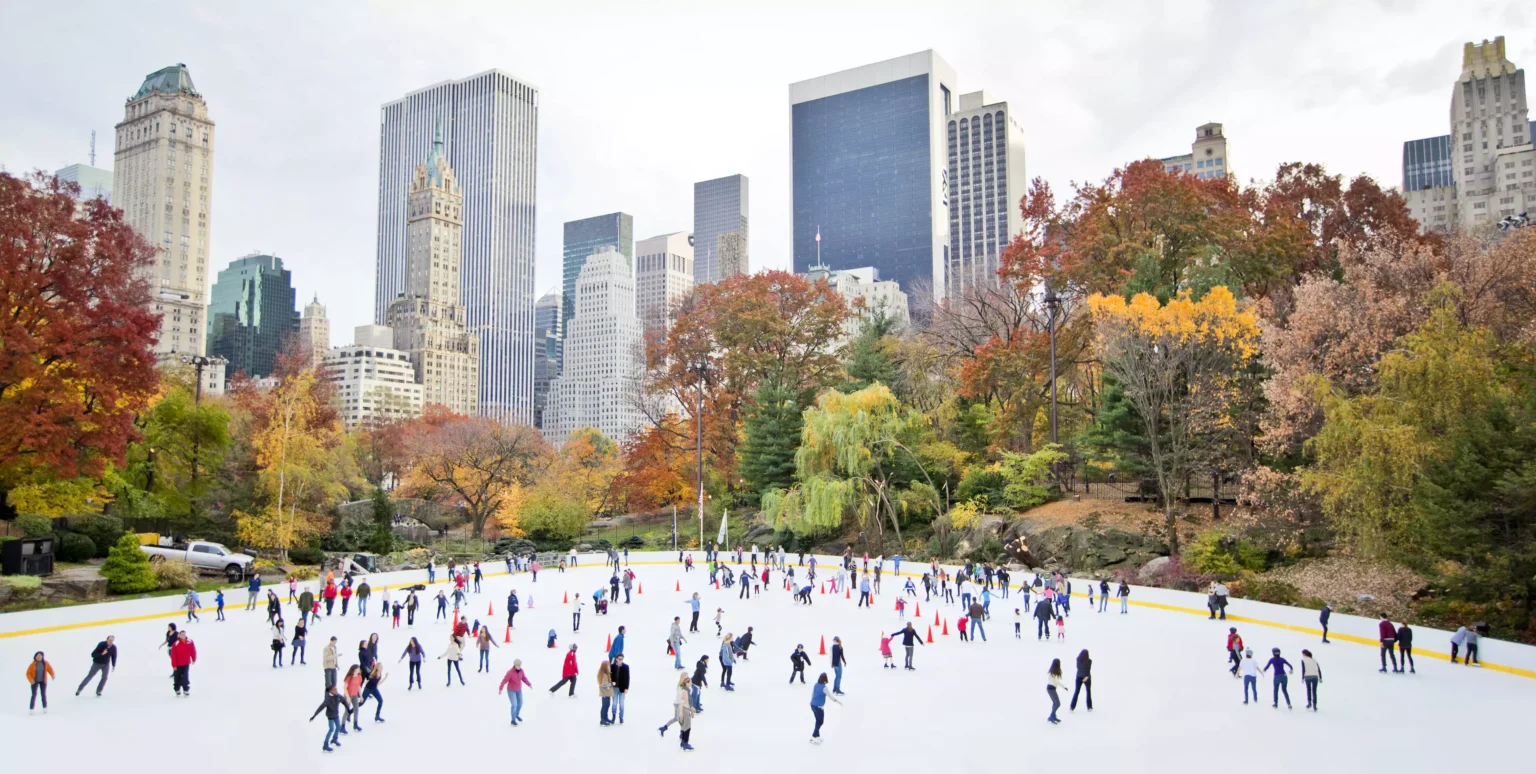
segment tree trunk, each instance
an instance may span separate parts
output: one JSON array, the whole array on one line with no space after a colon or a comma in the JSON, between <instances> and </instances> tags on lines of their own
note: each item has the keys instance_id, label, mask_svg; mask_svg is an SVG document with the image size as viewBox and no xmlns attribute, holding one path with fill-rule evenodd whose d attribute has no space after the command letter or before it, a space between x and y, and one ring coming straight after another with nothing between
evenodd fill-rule
<instances>
[{"instance_id":1,"label":"tree trunk","mask_svg":"<svg viewBox=\"0 0 1536 774\"><path fill-rule=\"evenodd\" d=\"M1221 517L1220 505L1221 495L1221 476L1219 472L1213 472L1213 485L1212 510L1213 520L1219 521Z\"/></svg>"},{"instance_id":2,"label":"tree trunk","mask_svg":"<svg viewBox=\"0 0 1536 774\"><path fill-rule=\"evenodd\" d=\"M1170 556L1178 556L1179 552L1179 544L1176 521L1173 508L1173 500L1171 496L1165 495L1165 530L1167 531L1170 550Z\"/></svg>"}]
</instances>

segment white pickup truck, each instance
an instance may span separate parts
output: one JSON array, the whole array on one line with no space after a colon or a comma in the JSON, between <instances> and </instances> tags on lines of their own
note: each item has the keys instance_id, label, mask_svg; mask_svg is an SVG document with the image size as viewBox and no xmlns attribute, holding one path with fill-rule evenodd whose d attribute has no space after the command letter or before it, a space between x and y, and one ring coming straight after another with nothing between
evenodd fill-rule
<instances>
[{"instance_id":1,"label":"white pickup truck","mask_svg":"<svg viewBox=\"0 0 1536 774\"><path fill-rule=\"evenodd\" d=\"M203 541L190 541L183 543L173 543L169 545L143 545L143 549L149 556L152 563L169 559L186 562L198 571L223 573L231 582L237 582L246 577L252 572L255 560L251 556L232 552L221 544Z\"/></svg>"}]
</instances>

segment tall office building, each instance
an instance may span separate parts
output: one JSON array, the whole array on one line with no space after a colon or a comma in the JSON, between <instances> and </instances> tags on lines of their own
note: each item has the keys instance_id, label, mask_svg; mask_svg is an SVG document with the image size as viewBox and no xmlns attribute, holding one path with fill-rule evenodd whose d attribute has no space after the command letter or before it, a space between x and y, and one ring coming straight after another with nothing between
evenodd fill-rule
<instances>
[{"instance_id":1,"label":"tall office building","mask_svg":"<svg viewBox=\"0 0 1536 774\"><path fill-rule=\"evenodd\" d=\"M150 283L154 310L162 315L155 351L161 358L204 354L205 348L208 252L211 235L211 205L214 129L204 97L196 90L185 64L177 64L149 74L135 94L126 101L124 120L117 124L111 202L123 211L126 222L158 250L154 264L141 270Z\"/></svg>"},{"instance_id":2,"label":"tall office building","mask_svg":"<svg viewBox=\"0 0 1536 774\"><path fill-rule=\"evenodd\" d=\"M743 174L694 183L693 251L694 279L697 284L714 283L732 275L749 273L748 265L749 207L748 178Z\"/></svg>"},{"instance_id":3,"label":"tall office building","mask_svg":"<svg viewBox=\"0 0 1536 774\"><path fill-rule=\"evenodd\" d=\"M317 295L310 304L305 305L299 324L298 350L300 355L305 358L311 368L319 367L330 348L330 324L327 318L325 306L319 303Z\"/></svg>"},{"instance_id":4,"label":"tall office building","mask_svg":"<svg viewBox=\"0 0 1536 774\"><path fill-rule=\"evenodd\" d=\"M321 376L333 383L335 404L346 428L350 429L419 416L422 408L422 385L416 382L414 367L407 353L384 346L373 346L359 341L351 346L338 347L325 353L320 368ZM372 332L360 332L359 339L369 336Z\"/></svg>"},{"instance_id":5,"label":"tall office building","mask_svg":"<svg viewBox=\"0 0 1536 774\"><path fill-rule=\"evenodd\" d=\"M385 321L394 331L394 349L408 354L422 388L422 403L441 405L461 415L477 415L479 390L480 340L468 327L466 307L460 301L465 233L463 192L448 161L441 128L424 163L415 168L408 201L406 286L403 293L386 308Z\"/></svg>"},{"instance_id":6,"label":"tall office building","mask_svg":"<svg viewBox=\"0 0 1536 774\"><path fill-rule=\"evenodd\" d=\"M1529 120L1523 71L1507 59L1503 36L1491 41L1464 44L1462 72L1453 85L1449 119L1450 134L1405 142L1403 153L1403 191L1410 210L1424 229L1442 231L1490 226L1507 217L1525 213L1536 200L1536 150L1531 143L1536 134L1536 123Z\"/></svg>"},{"instance_id":7,"label":"tall office building","mask_svg":"<svg viewBox=\"0 0 1536 774\"><path fill-rule=\"evenodd\" d=\"M558 373L561 347L561 297L558 290L551 290L539 298L535 306L535 345L536 349L534 375L534 427L544 428L544 415L550 383Z\"/></svg>"},{"instance_id":8,"label":"tall office building","mask_svg":"<svg viewBox=\"0 0 1536 774\"><path fill-rule=\"evenodd\" d=\"M638 403L644 361L643 336L636 314L634 281L629 259L610 246L588 257L576 284L576 311L566 326L564 366L559 376L552 381L545 411L543 434L557 448L565 443L571 432L584 427L596 428L613 441L625 442L644 425L644 415Z\"/></svg>"},{"instance_id":9,"label":"tall office building","mask_svg":"<svg viewBox=\"0 0 1536 774\"><path fill-rule=\"evenodd\" d=\"M1202 179L1232 176L1230 154L1221 123L1208 123L1196 127L1196 137L1192 144L1190 153L1160 159L1169 173L1180 172Z\"/></svg>"},{"instance_id":10,"label":"tall office building","mask_svg":"<svg viewBox=\"0 0 1536 774\"><path fill-rule=\"evenodd\" d=\"M645 332L664 332L669 328L679 303L694 288L697 271L694 251L690 244L690 236L683 231L642 240L636 246L635 280L637 313Z\"/></svg>"},{"instance_id":11,"label":"tall office building","mask_svg":"<svg viewBox=\"0 0 1536 774\"><path fill-rule=\"evenodd\" d=\"M444 151L463 188L463 264L459 279L468 327L479 337L478 392L476 400L480 414L504 421L532 422L534 345L533 338L536 143L539 93L534 87L504 72L493 70L459 80L447 81L415 91L381 108L379 194L375 322L384 322L388 306L407 290L407 207L414 170L433 145L435 128L442 123Z\"/></svg>"},{"instance_id":12,"label":"tall office building","mask_svg":"<svg viewBox=\"0 0 1536 774\"><path fill-rule=\"evenodd\" d=\"M930 50L792 84L789 89L791 150L791 205L793 264L796 273L806 273L817 258L816 237L820 234L821 260L834 270L873 265L882 276L910 292L916 283L931 286L935 297L942 298L947 255L950 248L946 118L953 110L956 76L950 65Z\"/></svg>"},{"instance_id":13,"label":"tall office building","mask_svg":"<svg viewBox=\"0 0 1536 774\"><path fill-rule=\"evenodd\" d=\"M893 322L898 330L910 323L908 295L893 281L881 281L877 269L869 266L843 270L833 270L824 265L814 265L806 275L811 282L826 281L831 289L837 292L855 313L844 322L842 335L828 348L836 351L861 332L865 321L879 314Z\"/></svg>"},{"instance_id":14,"label":"tall office building","mask_svg":"<svg viewBox=\"0 0 1536 774\"><path fill-rule=\"evenodd\" d=\"M282 259L272 255L253 253L233 261L219 273L213 286L208 311L207 354L226 358L228 374L244 373L248 378L257 379L275 374L278 356L299 331L299 315L296 308L296 294L291 281L291 273L283 267Z\"/></svg>"},{"instance_id":15,"label":"tall office building","mask_svg":"<svg viewBox=\"0 0 1536 774\"><path fill-rule=\"evenodd\" d=\"M111 203L113 190L113 171L98 168L88 164L73 164L57 171L54 176L63 181L76 183L80 188L77 198L81 200L87 200L100 197Z\"/></svg>"},{"instance_id":16,"label":"tall office building","mask_svg":"<svg viewBox=\"0 0 1536 774\"><path fill-rule=\"evenodd\" d=\"M561 291L562 305L561 320L568 321L573 317L575 305L575 286L585 262L595 253L605 248L615 248L632 266L634 255L633 220L631 214L616 212L564 223L563 234L562 284Z\"/></svg>"},{"instance_id":17,"label":"tall office building","mask_svg":"<svg viewBox=\"0 0 1536 774\"><path fill-rule=\"evenodd\" d=\"M959 95L959 110L947 118L949 201L948 209L950 246L944 279L945 295L952 297L972 285L996 283L1001 253L1022 229L1024 220L1018 206L1027 189L1023 128L1013 119L1006 102L990 100L984 91Z\"/></svg>"}]
</instances>

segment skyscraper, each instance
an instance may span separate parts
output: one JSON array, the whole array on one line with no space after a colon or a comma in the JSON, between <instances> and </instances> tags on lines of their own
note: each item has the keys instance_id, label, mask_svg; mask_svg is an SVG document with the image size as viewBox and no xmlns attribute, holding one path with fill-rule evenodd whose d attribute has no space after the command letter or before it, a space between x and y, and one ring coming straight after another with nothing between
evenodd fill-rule
<instances>
[{"instance_id":1,"label":"skyscraper","mask_svg":"<svg viewBox=\"0 0 1536 774\"><path fill-rule=\"evenodd\" d=\"M944 280L946 296L956 295L970 285L995 283L1001 254L1013 237L1023 230L1023 218L1018 206L1027 185L1023 131L1010 113L1006 102L992 102L983 91L960 95L958 111L947 118L949 251Z\"/></svg>"},{"instance_id":2,"label":"skyscraper","mask_svg":"<svg viewBox=\"0 0 1536 774\"><path fill-rule=\"evenodd\" d=\"M669 326L678 304L694 287L696 274L695 252L690 245L690 236L683 231L654 237L639 242L636 247L637 252L635 278L637 313L646 332L664 332Z\"/></svg>"},{"instance_id":3,"label":"skyscraper","mask_svg":"<svg viewBox=\"0 0 1536 774\"><path fill-rule=\"evenodd\" d=\"M575 300L575 286L583 266L589 257L604 248L613 247L632 265L634 256L633 219L628 213L616 212L573 221L569 221L564 224L561 297L562 301L562 321L568 321L574 316Z\"/></svg>"},{"instance_id":4,"label":"skyscraper","mask_svg":"<svg viewBox=\"0 0 1536 774\"><path fill-rule=\"evenodd\" d=\"M441 127L424 163L415 168L408 201L406 286L404 292L389 305L384 319L394 332L394 349L407 353L415 369L416 380L422 384L423 405L441 405L459 414L474 415L478 412L480 340L467 326L465 306L460 302L464 227L464 197L453 168L448 164Z\"/></svg>"},{"instance_id":5,"label":"skyscraper","mask_svg":"<svg viewBox=\"0 0 1536 774\"><path fill-rule=\"evenodd\" d=\"M805 273L816 260L816 235L821 234L821 260L833 270L871 266L910 293L915 283L932 286L935 297L943 297L949 233L946 115L950 115L956 78L951 66L930 50L792 84L789 89L791 148L791 203L793 263L796 273Z\"/></svg>"},{"instance_id":6,"label":"skyscraper","mask_svg":"<svg viewBox=\"0 0 1536 774\"><path fill-rule=\"evenodd\" d=\"M298 347L300 354L306 358L311 368L317 367L321 364L330 348L330 326L325 306L319 303L317 295L312 302L304 307L302 316L299 323Z\"/></svg>"},{"instance_id":7,"label":"skyscraper","mask_svg":"<svg viewBox=\"0 0 1536 774\"><path fill-rule=\"evenodd\" d=\"M105 198L110 204L112 200L113 186L113 171L101 169L87 164L73 164L59 170L54 175L61 180L75 183L80 186L79 199L84 200L100 197Z\"/></svg>"},{"instance_id":8,"label":"skyscraper","mask_svg":"<svg viewBox=\"0 0 1536 774\"><path fill-rule=\"evenodd\" d=\"M1207 123L1197 127L1195 139L1192 144L1190 153L1159 159L1169 173L1180 172L1202 179L1227 177L1232 175L1230 153L1221 123Z\"/></svg>"},{"instance_id":9,"label":"skyscraper","mask_svg":"<svg viewBox=\"0 0 1536 774\"><path fill-rule=\"evenodd\" d=\"M644 415L638 404L641 374L644 365L643 336L635 310L635 287L629 259L610 246L588 257L576 284L576 309L567 325L564 346L566 357L563 369L551 385L544 416L544 436L558 449L575 429L592 426L614 441L624 442L643 425Z\"/></svg>"},{"instance_id":10,"label":"skyscraper","mask_svg":"<svg viewBox=\"0 0 1536 774\"><path fill-rule=\"evenodd\" d=\"M138 91L126 101L124 120L116 125L115 156L111 201L124 212L125 221L158 250L155 263L142 271L150 282L154 309L162 315L155 351L162 358L179 354L201 355L205 350L208 252L211 235L211 205L214 129L204 97L196 90L185 64L176 64L147 75Z\"/></svg>"},{"instance_id":11,"label":"skyscraper","mask_svg":"<svg viewBox=\"0 0 1536 774\"><path fill-rule=\"evenodd\" d=\"M699 284L717 282L734 273L743 274L748 273L748 212L749 206L748 177L738 174L694 183L693 255L694 279ZM739 234L739 240L733 242L729 237L722 245L721 239L725 234ZM722 262L727 270L722 272Z\"/></svg>"},{"instance_id":12,"label":"skyscraper","mask_svg":"<svg viewBox=\"0 0 1536 774\"><path fill-rule=\"evenodd\" d=\"M478 413L504 421L533 422L533 337L536 144L539 94L536 88L504 72L493 70L423 88L381 107L378 241L375 322L383 322L389 304L405 292L407 281L407 204L414 169L432 148L435 128L442 122L444 150L449 165L456 171L463 190L463 248L459 287L469 329L479 337Z\"/></svg>"},{"instance_id":13,"label":"skyscraper","mask_svg":"<svg viewBox=\"0 0 1536 774\"><path fill-rule=\"evenodd\" d=\"M271 376L276 371L277 357L299 330L299 316L295 306L296 296L289 273L278 256L253 253L233 261L219 273L213 286L208 311L207 354L228 359L227 374L242 373L253 379Z\"/></svg>"},{"instance_id":14,"label":"skyscraper","mask_svg":"<svg viewBox=\"0 0 1536 774\"><path fill-rule=\"evenodd\" d=\"M550 383L558 375L561 347L561 297L558 290L551 290L539 298L535 307L535 343L536 349L534 375L534 427L544 428L544 415Z\"/></svg>"},{"instance_id":15,"label":"skyscraper","mask_svg":"<svg viewBox=\"0 0 1536 774\"><path fill-rule=\"evenodd\" d=\"M1490 226L1507 217L1527 212L1536 199L1536 123L1529 120L1523 71L1507 59L1504 37L1464 44L1462 72L1453 84L1449 120L1450 134L1405 142L1403 152L1403 194L1411 212L1425 230L1448 231L1458 227L1470 229Z\"/></svg>"}]
</instances>

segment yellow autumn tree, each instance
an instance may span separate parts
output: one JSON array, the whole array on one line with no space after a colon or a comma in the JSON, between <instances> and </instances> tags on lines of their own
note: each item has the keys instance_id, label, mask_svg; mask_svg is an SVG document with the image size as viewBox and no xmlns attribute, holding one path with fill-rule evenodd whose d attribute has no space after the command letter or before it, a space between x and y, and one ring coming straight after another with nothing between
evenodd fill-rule
<instances>
[{"instance_id":1,"label":"yellow autumn tree","mask_svg":"<svg viewBox=\"0 0 1536 774\"><path fill-rule=\"evenodd\" d=\"M1259 348L1259 331L1253 311L1239 308L1234 295L1224 286L1216 286L1196 301L1187 290L1165 304L1145 292L1130 298L1093 294L1088 300L1095 326L1100 357L1106 374L1118 382L1142 423L1149 452L1147 462L1158 478L1170 549L1179 552L1172 504L1194 471L1211 458L1208 452L1228 434L1252 381L1243 377Z\"/></svg>"}]
</instances>

